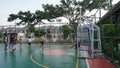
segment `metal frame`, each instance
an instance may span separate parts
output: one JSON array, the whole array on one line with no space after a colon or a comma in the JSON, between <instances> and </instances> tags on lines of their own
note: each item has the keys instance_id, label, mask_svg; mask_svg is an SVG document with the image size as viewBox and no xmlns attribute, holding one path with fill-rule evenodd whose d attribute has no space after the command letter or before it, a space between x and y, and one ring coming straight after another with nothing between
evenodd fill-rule
<instances>
[{"instance_id":1,"label":"metal frame","mask_svg":"<svg viewBox=\"0 0 120 68\"><path fill-rule=\"evenodd\" d=\"M100 28L96 25L95 25L93 21L89 20L89 19L82 16L81 15L81 19L85 20L83 21L81 21L78 26L77 28L77 45L80 40L82 40L82 39L79 34L81 34L82 30L82 28L87 27L89 31L87 33L89 34L89 38L88 38L90 42L90 49L91 53L90 54L91 56L90 57L86 57L86 56L83 58L94 58L95 56L95 54L101 53L101 43L100 32ZM78 46L78 44L77 47L78 57L84 57L79 54L81 50L80 49ZM95 44L96 41L97 43L97 47L99 48L96 49L94 48ZM97 34L96 33L97 37L95 37L95 31ZM79 45L82 46L82 44ZM85 22L87 23L84 23ZM81 43L81 42L80 41L80 43ZM88 45L89 45L89 44L88 43Z\"/></svg>"}]
</instances>

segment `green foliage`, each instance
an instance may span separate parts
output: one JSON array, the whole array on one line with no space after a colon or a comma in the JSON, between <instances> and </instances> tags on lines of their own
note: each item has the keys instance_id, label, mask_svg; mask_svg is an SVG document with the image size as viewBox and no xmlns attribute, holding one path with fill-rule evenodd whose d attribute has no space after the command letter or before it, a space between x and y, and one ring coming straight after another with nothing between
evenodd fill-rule
<instances>
[{"instance_id":1,"label":"green foliage","mask_svg":"<svg viewBox=\"0 0 120 68\"><path fill-rule=\"evenodd\" d=\"M67 39L68 38L68 34L69 36L72 32L72 29L68 26L70 25L64 25L62 26L63 30L64 39Z\"/></svg>"},{"instance_id":2,"label":"green foliage","mask_svg":"<svg viewBox=\"0 0 120 68\"><path fill-rule=\"evenodd\" d=\"M17 19L19 17L15 14L10 14L8 18L9 23L10 22Z\"/></svg>"},{"instance_id":3,"label":"green foliage","mask_svg":"<svg viewBox=\"0 0 120 68\"><path fill-rule=\"evenodd\" d=\"M42 36L42 35L46 34L45 30L37 29L39 30L35 30L35 36L38 37Z\"/></svg>"},{"instance_id":4,"label":"green foliage","mask_svg":"<svg viewBox=\"0 0 120 68\"><path fill-rule=\"evenodd\" d=\"M65 15L63 14L67 12L63 9L65 8L63 8L59 5L52 6L54 5L50 4L45 4L47 5L44 4L42 5L44 10L45 15L45 19L49 20L55 18L60 17Z\"/></svg>"},{"instance_id":5,"label":"green foliage","mask_svg":"<svg viewBox=\"0 0 120 68\"><path fill-rule=\"evenodd\" d=\"M103 31L104 33L104 25L100 25L102 33Z\"/></svg>"},{"instance_id":6,"label":"green foliage","mask_svg":"<svg viewBox=\"0 0 120 68\"><path fill-rule=\"evenodd\" d=\"M82 0L84 1L80 2L81 5L88 10L91 11L91 10L100 8L100 7L105 10L108 10L109 6L109 1L107 0Z\"/></svg>"},{"instance_id":7,"label":"green foliage","mask_svg":"<svg viewBox=\"0 0 120 68\"><path fill-rule=\"evenodd\" d=\"M2 38L3 34L0 30L0 38Z\"/></svg>"},{"instance_id":8,"label":"green foliage","mask_svg":"<svg viewBox=\"0 0 120 68\"><path fill-rule=\"evenodd\" d=\"M35 28L33 24L30 24L28 27L28 32L32 33L35 32Z\"/></svg>"},{"instance_id":9,"label":"green foliage","mask_svg":"<svg viewBox=\"0 0 120 68\"><path fill-rule=\"evenodd\" d=\"M104 25L104 29L106 37L107 36L112 36L112 38L115 34L115 29L113 24L109 24L111 25Z\"/></svg>"},{"instance_id":10,"label":"green foliage","mask_svg":"<svg viewBox=\"0 0 120 68\"><path fill-rule=\"evenodd\" d=\"M45 19L45 15L46 16L44 12L39 10L36 10L34 16L35 14L35 21L33 21L37 24L40 23L42 19Z\"/></svg>"},{"instance_id":11,"label":"green foliage","mask_svg":"<svg viewBox=\"0 0 120 68\"><path fill-rule=\"evenodd\" d=\"M8 18L9 23L10 22L15 20L17 19L21 20L17 23L18 25L23 24L23 25L27 24L29 25L31 23L35 25L39 22L41 22L42 19L48 19L48 20L59 17L64 16L68 16L72 15L71 16L75 15L74 12L77 12L78 14L77 13L74 19L73 18L74 23L75 21L79 16L80 9L79 6L81 6L82 6L82 14L83 16L86 10L91 10L99 8L101 6L103 8L108 7L109 3L108 0L87 0L79 1L77 2L76 0L72 1L74 0L61 0L60 2L62 3L54 6L52 4L48 4L44 5L44 3L42 6L44 10L45 11L36 10L36 12L34 13L29 12L31 11L27 11L25 12L19 11L18 14L10 14ZM76 9L71 6L71 5L76 6L77 6L79 7L76 7ZM68 19L70 20L69 17Z\"/></svg>"}]
</instances>

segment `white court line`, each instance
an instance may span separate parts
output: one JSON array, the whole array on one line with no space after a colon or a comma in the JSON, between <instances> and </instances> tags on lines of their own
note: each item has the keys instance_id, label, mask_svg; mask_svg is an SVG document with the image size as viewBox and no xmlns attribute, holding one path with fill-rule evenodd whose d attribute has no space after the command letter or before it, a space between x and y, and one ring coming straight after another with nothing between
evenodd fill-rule
<instances>
[{"instance_id":1,"label":"white court line","mask_svg":"<svg viewBox=\"0 0 120 68\"><path fill-rule=\"evenodd\" d=\"M89 68L90 68L87 58L84 60L86 60L87 66ZM87 51L84 51L84 55L87 57L86 52Z\"/></svg>"}]
</instances>

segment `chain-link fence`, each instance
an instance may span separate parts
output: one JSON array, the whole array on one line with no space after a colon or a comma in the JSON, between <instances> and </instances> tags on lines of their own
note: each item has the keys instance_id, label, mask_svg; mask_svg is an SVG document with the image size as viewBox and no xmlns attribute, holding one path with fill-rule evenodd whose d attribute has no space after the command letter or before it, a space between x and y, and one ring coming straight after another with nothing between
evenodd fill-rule
<instances>
[{"instance_id":1,"label":"chain-link fence","mask_svg":"<svg viewBox=\"0 0 120 68\"><path fill-rule=\"evenodd\" d=\"M65 25L61 25L59 26L48 24L46 25L42 24L44 25L36 26L35 29L36 30L41 30L45 31L46 35L45 33L45 42L48 43L55 43L59 44L64 43L71 43L75 42L75 33L72 32L67 34L66 36L64 33L64 32L68 32L63 30L66 30L62 27ZM6 30L9 35L9 39L14 33L16 34L18 43L19 43L19 39L22 35L22 43L27 43L27 39L29 35L32 39L32 43L40 43L39 38L40 38L40 34L39 36L40 32L38 31L37 34L38 32L38 36L36 36L34 31L30 33L28 33L27 27L23 26L25 27L22 26L11 25L7 26L0 26L0 42L3 43L4 35L4 34Z\"/></svg>"},{"instance_id":2,"label":"chain-link fence","mask_svg":"<svg viewBox=\"0 0 120 68\"><path fill-rule=\"evenodd\" d=\"M113 62L114 62L118 65L120 65L120 30L119 32L120 27L115 27L115 25L105 25L103 26L102 27L102 50L105 55Z\"/></svg>"}]
</instances>

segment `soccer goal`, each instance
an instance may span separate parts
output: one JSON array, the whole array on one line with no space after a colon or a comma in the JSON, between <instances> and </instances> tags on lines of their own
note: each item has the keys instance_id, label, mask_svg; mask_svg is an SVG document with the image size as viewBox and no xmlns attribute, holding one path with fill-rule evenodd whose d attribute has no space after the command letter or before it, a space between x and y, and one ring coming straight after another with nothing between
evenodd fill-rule
<instances>
[{"instance_id":1,"label":"soccer goal","mask_svg":"<svg viewBox=\"0 0 120 68\"><path fill-rule=\"evenodd\" d=\"M101 53L101 44L100 33L100 29L97 25L93 23L94 22L86 18L81 16L81 19L84 21L80 21L80 22L77 28L77 54L78 52L77 56L81 58L93 58L97 56Z\"/></svg>"}]
</instances>

